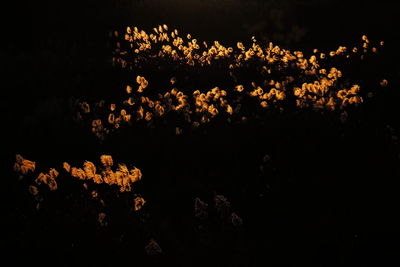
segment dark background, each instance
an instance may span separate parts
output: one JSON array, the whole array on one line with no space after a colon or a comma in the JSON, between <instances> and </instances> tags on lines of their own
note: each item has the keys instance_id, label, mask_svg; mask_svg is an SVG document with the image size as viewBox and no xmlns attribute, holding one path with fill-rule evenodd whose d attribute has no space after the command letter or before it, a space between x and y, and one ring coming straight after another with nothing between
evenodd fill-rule
<instances>
[{"instance_id":1,"label":"dark background","mask_svg":"<svg viewBox=\"0 0 400 267\"><path fill-rule=\"evenodd\" d=\"M38 265L50 262L51 255L65 265L76 265L80 262L100 264L106 259L115 262L131 261L145 265L172 263L178 265L258 266L268 264L274 266L368 266L376 265L398 266L399 237L398 202L399 169L398 144L392 140L399 134L398 106L400 69L398 48L400 39L397 25L399 4L394 1L243 1L239 0L147 1L65 1L15 2L2 8L2 28L1 63L2 83L1 112L3 120L3 145L6 156L3 194L6 198L5 240L8 251L35 257ZM385 40L385 49L378 66L360 70L361 77L377 76L387 78L391 84L377 101L357 112L352 121L344 125L317 115L270 116L267 124L253 124L231 128L225 125L215 125L206 131L176 137L164 129L143 130L112 137L102 145L90 134L72 121L71 102L77 99L97 99L123 88L120 71L111 66L112 46L108 33L116 29L123 31L127 25L148 29L163 23L203 40L232 44L255 35L259 40L272 41L282 47L309 52L316 48L328 51L342 45L353 46L365 34L373 41ZM136 218L124 219L123 212L115 208L115 223L107 230L103 230L93 223L99 208L64 200L70 193L66 190L48 198L54 202L38 215L26 190L26 184L17 181L9 170L16 152L43 164L43 169L56 166L65 160L75 161L77 165L87 159L97 159L101 153L111 153L123 162L133 162L143 171L145 180L139 189L148 201L148 208L141 216L147 218L143 224ZM230 228L212 216L201 233L196 232L199 223L192 218L193 198L199 196L211 205L213 191L227 196L236 212L244 219L244 226L238 230ZM149 259L142 249L150 238L156 238L164 250L161 258ZM260 174L259 167L265 154L271 155L272 159L267 174ZM125 234L125 241L117 241ZM80 198L78 190L73 197ZM116 208L122 200L116 200Z\"/></svg>"}]
</instances>

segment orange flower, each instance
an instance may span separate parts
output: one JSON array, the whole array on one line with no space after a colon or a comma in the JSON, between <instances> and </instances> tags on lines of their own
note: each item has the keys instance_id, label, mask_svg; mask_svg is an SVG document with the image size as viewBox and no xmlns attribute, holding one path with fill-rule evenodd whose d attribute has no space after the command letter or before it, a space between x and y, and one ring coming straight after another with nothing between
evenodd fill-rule
<instances>
[{"instance_id":1,"label":"orange flower","mask_svg":"<svg viewBox=\"0 0 400 267\"><path fill-rule=\"evenodd\" d=\"M137 211L141 209L144 205L146 202L143 198L139 197L136 197L134 200L134 207L135 211Z\"/></svg>"}]
</instances>

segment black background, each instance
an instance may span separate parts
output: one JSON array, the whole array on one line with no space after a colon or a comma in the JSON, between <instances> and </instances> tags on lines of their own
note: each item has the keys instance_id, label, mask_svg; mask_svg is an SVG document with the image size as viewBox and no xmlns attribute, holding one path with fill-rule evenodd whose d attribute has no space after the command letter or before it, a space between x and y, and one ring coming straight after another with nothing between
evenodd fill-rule
<instances>
[{"instance_id":1,"label":"black background","mask_svg":"<svg viewBox=\"0 0 400 267\"><path fill-rule=\"evenodd\" d=\"M25 260L38 265L52 262L59 265L100 264L107 262L146 265L200 266L206 264L220 266L398 266L399 236L399 149L392 136L398 135L399 59L399 36L397 22L399 4L393 2L343 1L200 1L121 1L93 1L78 2L64 1L17 2L3 6L1 60L2 84L1 111L3 120L2 141L6 158L2 189L5 207L4 246L15 261ZM336 119L313 114L286 114L266 117L268 123L251 123L245 126L213 125L204 132L194 132L177 137L167 129L139 129L122 133L101 144L87 131L72 121L71 100L78 98L93 100L112 95L113 90L121 90L126 75L111 66L112 48L109 31L123 30L129 25L147 29L164 23L190 33L198 39L232 44L255 35L261 40L272 41L284 47L309 51L315 48L328 50L357 43L364 33L373 41L385 40L385 50L379 61L370 63L369 68L360 70L358 79L367 80L372 77L388 78L390 86L373 102L354 113L350 122L343 125ZM132 162L143 170L144 180L138 189L149 204L141 215L124 217L125 198L114 199L107 211L112 221L106 230L96 225L96 217L100 208L80 195L81 191L73 184L48 197L47 205L42 212L35 212L33 201L26 191L27 182L17 180L11 170L15 152L44 165L43 169L59 165L64 160L80 163L84 160L96 160L102 153L112 153L120 162ZM244 224L239 230L222 222L212 213L208 221L200 223L193 218L193 198L200 197L211 205L214 192L227 196L234 210L243 218ZM155 238L163 249L162 256L154 258L145 255L144 248L150 238ZM272 155L265 174L260 174L259 167L265 154ZM206 230L198 231L199 224L203 224ZM395 131L388 131L387 124Z\"/></svg>"}]
</instances>

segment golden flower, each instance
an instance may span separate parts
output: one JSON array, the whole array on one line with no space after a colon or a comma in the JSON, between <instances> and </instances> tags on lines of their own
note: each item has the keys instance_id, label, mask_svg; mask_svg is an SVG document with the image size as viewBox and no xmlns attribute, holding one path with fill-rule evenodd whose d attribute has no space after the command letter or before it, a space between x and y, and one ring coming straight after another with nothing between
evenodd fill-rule
<instances>
[{"instance_id":1,"label":"golden flower","mask_svg":"<svg viewBox=\"0 0 400 267\"><path fill-rule=\"evenodd\" d=\"M113 160L111 155L101 155L100 160L103 165L103 166L107 168L112 166L113 164Z\"/></svg>"},{"instance_id":2,"label":"golden flower","mask_svg":"<svg viewBox=\"0 0 400 267\"><path fill-rule=\"evenodd\" d=\"M353 85L351 89L350 88L350 93L353 94L357 94L360 90L360 86L358 85Z\"/></svg>"},{"instance_id":3,"label":"golden flower","mask_svg":"<svg viewBox=\"0 0 400 267\"><path fill-rule=\"evenodd\" d=\"M237 45L238 48L242 50L246 49L245 48L242 42L238 42Z\"/></svg>"},{"instance_id":4,"label":"golden flower","mask_svg":"<svg viewBox=\"0 0 400 267\"><path fill-rule=\"evenodd\" d=\"M103 183L103 179L101 175L99 174L95 174L93 180L95 183L99 184Z\"/></svg>"},{"instance_id":5,"label":"golden flower","mask_svg":"<svg viewBox=\"0 0 400 267\"><path fill-rule=\"evenodd\" d=\"M116 183L115 173L110 169L108 167L108 170L102 172L103 181L107 184L111 185Z\"/></svg>"},{"instance_id":6,"label":"golden flower","mask_svg":"<svg viewBox=\"0 0 400 267\"><path fill-rule=\"evenodd\" d=\"M110 106L110 110L113 111L116 109L116 105L115 104L111 104Z\"/></svg>"},{"instance_id":7,"label":"golden flower","mask_svg":"<svg viewBox=\"0 0 400 267\"><path fill-rule=\"evenodd\" d=\"M84 103L80 103L80 106L84 113L90 113L90 105L86 102L82 102Z\"/></svg>"},{"instance_id":8,"label":"golden flower","mask_svg":"<svg viewBox=\"0 0 400 267\"><path fill-rule=\"evenodd\" d=\"M128 115L123 116L123 118L125 122L129 122L131 119L131 114L126 114Z\"/></svg>"},{"instance_id":9,"label":"golden flower","mask_svg":"<svg viewBox=\"0 0 400 267\"><path fill-rule=\"evenodd\" d=\"M285 92L283 91L277 91L276 95L276 99L279 100L284 100L286 96Z\"/></svg>"},{"instance_id":10,"label":"golden flower","mask_svg":"<svg viewBox=\"0 0 400 267\"><path fill-rule=\"evenodd\" d=\"M368 39L366 35L363 35L362 38L363 41L366 41Z\"/></svg>"},{"instance_id":11,"label":"golden flower","mask_svg":"<svg viewBox=\"0 0 400 267\"><path fill-rule=\"evenodd\" d=\"M386 87L388 85L388 81L385 79L384 79L380 82L380 86L382 87Z\"/></svg>"},{"instance_id":12,"label":"golden flower","mask_svg":"<svg viewBox=\"0 0 400 267\"><path fill-rule=\"evenodd\" d=\"M337 94L337 97L341 99L345 98L345 96L346 98L348 94L346 89L342 89L344 90L339 90Z\"/></svg>"},{"instance_id":13,"label":"golden flower","mask_svg":"<svg viewBox=\"0 0 400 267\"><path fill-rule=\"evenodd\" d=\"M26 175L29 171L34 172L35 168L35 162L34 162L24 159L19 155L17 155L17 161L14 165L14 171L19 172L23 175Z\"/></svg>"},{"instance_id":14,"label":"golden flower","mask_svg":"<svg viewBox=\"0 0 400 267\"><path fill-rule=\"evenodd\" d=\"M22 163L24 159L20 154L16 154L16 161L18 164L22 164Z\"/></svg>"},{"instance_id":15,"label":"golden flower","mask_svg":"<svg viewBox=\"0 0 400 267\"><path fill-rule=\"evenodd\" d=\"M175 134L177 135L181 135L182 133L182 129L178 127L176 127L175 130Z\"/></svg>"},{"instance_id":16,"label":"golden flower","mask_svg":"<svg viewBox=\"0 0 400 267\"><path fill-rule=\"evenodd\" d=\"M380 41L380 45L383 46L384 45L384 41Z\"/></svg>"},{"instance_id":17,"label":"golden flower","mask_svg":"<svg viewBox=\"0 0 400 267\"><path fill-rule=\"evenodd\" d=\"M147 88L148 84L149 84L147 80L143 77L143 79L141 85L143 89Z\"/></svg>"},{"instance_id":18,"label":"golden flower","mask_svg":"<svg viewBox=\"0 0 400 267\"><path fill-rule=\"evenodd\" d=\"M112 113L110 113L108 117L108 121L110 124L114 124L115 120L115 115Z\"/></svg>"},{"instance_id":19,"label":"golden flower","mask_svg":"<svg viewBox=\"0 0 400 267\"><path fill-rule=\"evenodd\" d=\"M119 186L123 186L123 180L125 175L121 172L120 171L116 171L115 174L116 181Z\"/></svg>"},{"instance_id":20,"label":"golden flower","mask_svg":"<svg viewBox=\"0 0 400 267\"><path fill-rule=\"evenodd\" d=\"M238 85L236 86L235 87L236 91L241 92L245 89L244 88L243 85Z\"/></svg>"},{"instance_id":21,"label":"golden flower","mask_svg":"<svg viewBox=\"0 0 400 267\"><path fill-rule=\"evenodd\" d=\"M87 178L90 179L94 178L95 174L96 174L96 169L95 165L91 162L89 161L85 161L84 164L84 170Z\"/></svg>"},{"instance_id":22,"label":"golden flower","mask_svg":"<svg viewBox=\"0 0 400 267\"><path fill-rule=\"evenodd\" d=\"M189 39L191 39L191 35L189 34L187 34L187 39L191 40Z\"/></svg>"},{"instance_id":23,"label":"golden flower","mask_svg":"<svg viewBox=\"0 0 400 267\"><path fill-rule=\"evenodd\" d=\"M361 97L357 95L355 96L353 96L349 98L349 103L351 104L355 104L362 103L363 101L362 97Z\"/></svg>"},{"instance_id":24,"label":"golden flower","mask_svg":"<svg viewBox=\"0 0 400 267\"><path fill-rule=\"evenodd\" d=\"M35 178L35 182L39 185L43 183L46 184L48 183L48 181L50 178L48 174L40 173L36 179Z\"/></svg>"},{"instance_id":25,"label":"golden flower","mask_svg":"<svg viewBox=\"0 0 400 267\"><path fill-rule=\"evenodd\" d=\"M127 102L129 105L133 106L135 103L133 98L131 97L130 96Z\"/></svg>"},{"instance_id":26,"label":"golden flower","mask_svg":"<svg viewBox=\"0 0 400 267\"><path fill-rule=\"evenodd\" d=\"M168 26L165 24L163 24L163 26L164 30L168 31Z\"/></svg>"},{"instance_id":27,"label":"golden flower","mask_svg":"<svg viewBox=\"0 0 400 267\"><path fill-rule=\"evenodd\" d=\"M164 114L165 110L163 106L159 104L158 103L155 107L156 112L158 116L162 116Z\"/></svg>"},{"instance_id":28,"label":"golden flower","mask_svg":"<svg viewBox=\"0 0 400 267\"><path fill-rule=\"evenodd\" d=\"M250 96L254 96L252 97L257 96L257 90L254 90L250 92Z\"/></svg>"},{"instance_id":29,"label":"golden flower","mask_svg":"<svg viewBox=\"0 0 400 267\"><path fill-rule=\"evenodd\" d=\"M269 104L265 101L263 101L259 104L264 108L266 108L268 105Z\"/></svg>"},{"instance_id":30,"label":"golden flower","mask_svg":"<svg viewBox=\"0 0 400 267\"><path fill-rule=\"evenodd\" d=\"M135 167L135 168L130 170L131 180L132 183L136 182L140 180L141 180L142 176L142 174L140 170L141 169L139 169Z\"/></svg>"},{"instance_id":31,"label":"golden flower","mask_svg":"<svg viewBox=\"0 0 400 267\"><path fill-rule=\"evenodd\" d=\"M132 88L129 84L128 86L127 84L126 91L128 94L132 93Z\"/></svg>"},{"instance_id":32,"label":"golden flower","mask_svg":"<svg viewBox=\"0 0 400 267\"><path fill-rule=\"evenodd\" d=\"M95 128L99 126L101 126L101 124L102 124L100 119L96 119L98 120L93 120L92 123L92 127L96 127Z\"/></svg>"},{"instance_id":33,"label":"golden flower","mask_svg":"<svg viewBox=\"0 0 400 267\"><path fill-rule=\"evenodd\" d=\"M141 119L143 119L144 115L144 110L142 106L139 106L139 108L137 112L138 117L139 121Z\"/></svg>"},{"instance_id":34,"label":"golden flower","mask_svg":"<svg viewBox=\"0 0 400 267\"><path fill-rule=\"evenodd\" d=\"M137 211L141 209L144 205L147 202L141 197L136 197L134 200L134 207L135 211Z\"/></svg>"},{"instance_id":35,"label":"golden flower","mask_svg":"<svg viewBox=\"0 0 400 267\"><path fill-rule=\"evenodd\" d=\"M37 187L36 187L32 185L30 185L28 189L31 195L32 194L34 196L38 195L39 191L38 191Z\"/></svg>"},{"instance_id":36,"label":"golden flower","mask_svg":"<svg viewBox=\"0 0 400 267\"><path fill-rule=\"evenodd\" d=\"M84 180L86 179L86 175L84 171L85 170L79 169L81 168L72 167L71 172L71 176L79 179Z\"/></svg>"},{"instance_id":37,"label":"golden flower","mask_svg":"<svg viewBox=\"0 0 400 267\"><path fill-rule=\"evenodd\" d=\"M212 104L208 107L208 111L212 116L216 116L218 114L218 110L215 108L213 104Z\"/></svg>"},{"instance_id":38,"label":"golden flower","mask_svg":"<svg viewBox=\"0 0 400 267\"><path fill-rule=\"evenodd\" d=\"M49 176L52 180L53 179L57 178L59 174L57 170L53 168L52 167L49 171Z\"/></svg>"},{"instance_id":39,"label":"golden flower","mask_svg":"<svg viewBox=\"0 0 400 267\"><path fill-rule=\"evenodd\" d=\"M146 112L145 119L146 121L150 121L152 118L152 114L150 112Z\"/></svg>"},{"instance_id":40,"label":"golden flower","mask_svg":"<svg viewBox=\"0 0 400 267\"><path fill-rule=\"evenodd\" d=\"M210 122L210 119L205 115L203 115L201 119L201 123L206 123Z\"/></svg>"},{"instance_id":41,"label":"golden flower","mask_svg":"<svg viewBox=\"0 0 400 267\"><path fill-rule=\"evenodd\" d=\"M58 186L57 188L57 181L56 183L55 179L49 179L48 182L49 189L52 191L57 190Z\"/></svg>"}]
</instances>

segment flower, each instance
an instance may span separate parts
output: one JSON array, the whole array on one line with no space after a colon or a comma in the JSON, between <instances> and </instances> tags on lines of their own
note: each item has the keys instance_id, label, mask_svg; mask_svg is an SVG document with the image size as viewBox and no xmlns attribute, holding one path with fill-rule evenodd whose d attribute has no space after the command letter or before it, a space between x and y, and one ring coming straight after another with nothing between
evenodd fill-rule
<instances>
[{"instance_id":1,"label":"flower","mask_svg":"<svg viewBox=\"0 0 400 267\"><path fill-rule=\"evenodd\" d=\"M57 178L59 174L57 170L53 168L52 167L49 171L49 176L51 179L55 179Z\"/></svg>"},{"instance_id":2,"label":"flower","mask_svg":"<svg viewBox=\"0 0 400 267\"><path fill-rule=\"evenodd\" d=\"M142 174L140 170L141 169L139 169L135 167L135 168L130 170L131 178L131 182L133 183L137 181L141 180L142 176Z\"/></svg>"},{"instance_id":3,"label":"flower","mask_svg":"<svg viewBox=\"0 0 400 267\"><path fill-rule=\"evenodd\" d=\"M146 202L143 198L139 197L136 197L134 200L134 210L137 211L141 209Z\"/></svg>"},{"instance_id":4,"label":"flower","mask_svg":"<svg viewBox=\"0 0 400 267\"><path fill-rule=\"evenodd\" d=\"M16 161L14 165L14 171L21 173L22 175L26 175L29 172L34 172L36 166L35 162L25 159L20 155L18 154L16 154Z\"/></svg>"},{"instance_id":5,"label":"flower","mask_svg":"<svg viewBox=\"0 0 400 267\"><path fill-rule=\"evenodd\" d=\"M94 178L96 174L96 169L95 165L91 162L89 161L85 161L84 164L84 170L87 178L90 179Z\"/></svg>"},{"instance_id":6,"label":"flower","mask_svg":"<svg viewBox=\"0 0 400 267\"><path fill-rule=\"evenodd\" d=\"M112 113L110 113L108 117L108 121L110 124L114 124L115 122L115 115Z\"/></svg>"},{"instance_id":7,"label":"flower","mask_svg":"<svg viewBox=\"0 0 400 267\"><path fill-rule=\"evenodd\" d=\"M75 178L82 179L80 180L84 180L86 179L86 175L84 170L80 169L81 168L72 167L71 172L71 176Z\"/></svg>"},{"instance_id":8,"label":"flower","mask_svg":"<svg viewBox=\"0 0 400 267\"><path fill-rule=\"evenodd\" d=\"M245 48L242 42L238 42L237 45L238 48L242 50L246 49Z\"/></svg>"},{"instance_id":9,"label":"flower","mask_svg":"<svg viewBox=\"0 0 400 267\"><path fill-rule=\"evenodd\" d=\"M382 87L386 87L388 85L388 81L385 79L384 79L380 82L380 86Z\"/></svg>"},{"instance_id":10,"label":"flower","mask_svg":"<svg viewBox=\"0 0 400 267\"><path fill-rule=\"evenodd\" d=\"M131 97L129 97L127 103L131 106L133 106L135 103L133 98Z\"/></svg>"},{"instance_id":11,"label":"flower","mask_svg":"<svg viewBox=\"0 0 400 267\"><path fill-rule=\"evenodd\" d=\"M235 87L236 91L241 92L245 89L244 88L243 85L238 85L236 86Z\"/></svg>"},{"instance_id":12,"label":"flower","mask_svg":"<svg viewBox=\"0 0 400 267\"><path fill-rule=\"evenodd\" d=\"M68 172L70 172L71 168L71 166L66 162L63 163L63 168Z\"/></svg>"},{"instance_id":13,"label":"flower","mask_svg":"<svg viewBox=\"0 0 400 267\"><path fill-rule=\"evenodd\" d=\"M42 173L41 172L35 180L35 182L39 185L43 184L41 183L47 184L47 182L49 178L50 177L46 174Z\"/></svg>"},{"instance_id":14,"label":"flower","mask_svg":"<svg viewBox=\"0 0 400 267\"><path fill-rule=\"evenodd\" d=\"M263 101L259 104L264 108L266 108L268 105L266 101Z\"/></svg>"},{"instance_id":15,"label":"flower","mask_svg":"<svg viewBox=\"0 0 400 267\"><path fill-rule=\"evenodd\" d=\"M111 155L101 155L100 159L102 164L103 164L104 167L108 168L112 166L113 164L113 160Z\"/></svg>"},{"instance_id":16,"label":"flower","mask_svg":"<svg viewBox=\"0 0 400 267\"><path fill-rule=\"evenodd\" d=\"M178 127L176 127L175 130L176 135L181 135L182 133L182 129Z\"/></svg>"}]
</instances>

